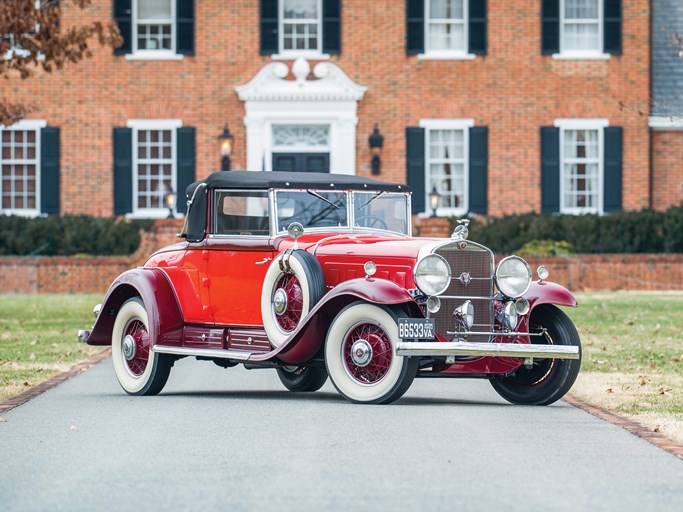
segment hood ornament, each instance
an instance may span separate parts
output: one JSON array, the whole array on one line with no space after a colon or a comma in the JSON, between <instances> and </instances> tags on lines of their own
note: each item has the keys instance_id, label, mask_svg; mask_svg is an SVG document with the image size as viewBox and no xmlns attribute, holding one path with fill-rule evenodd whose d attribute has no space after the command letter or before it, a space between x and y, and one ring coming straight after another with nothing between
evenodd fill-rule
<instances>
[{"instance_id":1,"label":"hood ornament","mask_svg":"<svg viewBox=\"0 0 683 512\"><path fill-rule=\"evenodd\" d=\"M457 219L458 226L456 226L451 236L452 239L457 240L467 240L469 232L468 227L470 220L468 219Z\"/></svg>"},{"instance_id":2,"label":"hood ornament","mask_svg":"<svg viewBox=\"0 0 683 512\"><path fill-rule=\"evenodd\" d=\"M468 286L471 281L471 277L469 272L462 272L459 277L459 280L464 286Z\"/></svg>"}]
</instances>

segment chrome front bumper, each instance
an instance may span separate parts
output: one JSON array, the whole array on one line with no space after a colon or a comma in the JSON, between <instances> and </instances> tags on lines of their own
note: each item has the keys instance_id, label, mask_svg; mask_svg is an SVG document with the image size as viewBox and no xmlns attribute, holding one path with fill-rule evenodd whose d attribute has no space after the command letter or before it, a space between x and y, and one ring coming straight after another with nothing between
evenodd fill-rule
<instances>
[{"instance_id":1,"label":"chrome front bumper","mask_svg":"<svg viewBox=\"0 0 683 512\"><path fill-rule=\"evenodd\" d=\"M580 359L579 347L563 345L545 345L509 343L453 342L402 342L397 343L396 351L397 355L414 357L421 356L482 356L528 358Z\"/></svg>"}]
</instances>

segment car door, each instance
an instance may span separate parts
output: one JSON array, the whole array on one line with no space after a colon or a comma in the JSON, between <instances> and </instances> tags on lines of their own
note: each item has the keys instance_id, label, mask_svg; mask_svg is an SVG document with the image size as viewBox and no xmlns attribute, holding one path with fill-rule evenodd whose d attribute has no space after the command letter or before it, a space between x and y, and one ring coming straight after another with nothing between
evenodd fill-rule
<instances>
[{"instance_id":1,"label":"car door","mask_svg":"<svg viewBox=\"0 0 683 512\"><path fill-rule=\"evenodd\" d=\"M261 291L264 278L274 254L270 236L268 198L267 191L225 191L217 190L215 194L212 234L208 244L208 259L209 293L215 321L217 325L261 326Z\"/></svg>"}]
</instances>

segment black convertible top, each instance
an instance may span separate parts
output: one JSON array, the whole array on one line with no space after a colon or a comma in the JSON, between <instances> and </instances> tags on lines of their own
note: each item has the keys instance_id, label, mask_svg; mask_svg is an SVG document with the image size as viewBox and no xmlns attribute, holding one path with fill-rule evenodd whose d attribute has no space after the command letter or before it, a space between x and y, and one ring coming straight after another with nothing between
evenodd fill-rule
<instances>
[{"instance_id":1,"label":"black convertible top","mask_svg":"<svg viewBox=\"0 0 683 512\"><path fill-rule=\"evenodd\" d=\"M191 184L186 191L189 198L194 190L200 183L205 183L208 188L247 189L260 189L279 188L302 189L311 188L327 190L367 190L393 192L410 192L408 185L383 182L355 175L303 172L234 171L222 171L213 173L203 180Z\"/></svg>"}]
</instances>

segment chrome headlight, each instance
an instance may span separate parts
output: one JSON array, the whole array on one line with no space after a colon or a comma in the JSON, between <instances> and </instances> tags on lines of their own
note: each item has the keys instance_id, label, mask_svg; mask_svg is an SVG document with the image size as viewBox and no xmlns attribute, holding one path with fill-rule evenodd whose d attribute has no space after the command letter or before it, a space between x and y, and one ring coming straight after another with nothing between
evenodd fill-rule
<instances>
[{"instance_id":1,"label":"chrome headlight","mask_svg":"<svg viewBox=\"0 0 683 512\"><path fill-rule=\"evenodd\" d=\"M525 294L529 288L532 280L531 270L526 261L515 255L504 258L498 265L495 272L495 279L498 289L506 296L512 298L516 298Z\"/></svg>"},{"instance_id":2,"label":"chrome headlight","mask_svg":"<svg viewBox=\"0 0 683 512\"><path fill-rule=\"evenodd\" d=\"M430 254L421 260L416 267L414 273L414 277L415 283L419 290L428 296L439 295L445 291L450 283L451 275L451 270L449 265L443 257L435 254Z\"/></svg>"}]
</instances>

